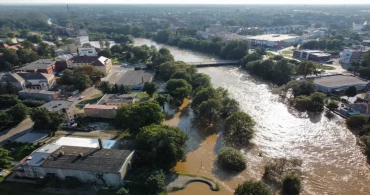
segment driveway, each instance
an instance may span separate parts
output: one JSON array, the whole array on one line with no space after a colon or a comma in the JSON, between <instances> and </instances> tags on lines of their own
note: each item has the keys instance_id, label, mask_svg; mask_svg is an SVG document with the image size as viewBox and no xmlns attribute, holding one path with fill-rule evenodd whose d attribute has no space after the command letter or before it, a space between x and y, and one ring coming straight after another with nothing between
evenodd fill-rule
<instances>
[{"instance_id":1,"label":"driveway","mask_svg":"<svg viewBox=\"0 0 370 195\"><path fill-rule=\"evenodd\" d=\"M1 145L7 140L14 140L32 130L33 122L30 118L27 118L16 126L10 129L0 132L0 145Z\"/></svg>"}]
</instances>

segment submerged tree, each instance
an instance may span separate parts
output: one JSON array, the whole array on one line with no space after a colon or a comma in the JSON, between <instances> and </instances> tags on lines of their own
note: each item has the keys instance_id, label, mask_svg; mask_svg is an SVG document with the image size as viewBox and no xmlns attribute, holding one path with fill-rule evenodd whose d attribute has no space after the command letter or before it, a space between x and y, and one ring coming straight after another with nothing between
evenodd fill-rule
<instances>
[{"instance_id":1,"label":"submerged tree","mask_svg":"<svg viewBox=\"0 0 370 195\"><path fill-rule=\"evenodd\" d=\"M243 112L235 112L230 116L226 119L225 123L224 130L225 139L231 143L234 143L240 145L247 145L252 138L253 138L255 130L254 129L255 123L253 119L247 114Z\"/></svg>"}]
</instances>

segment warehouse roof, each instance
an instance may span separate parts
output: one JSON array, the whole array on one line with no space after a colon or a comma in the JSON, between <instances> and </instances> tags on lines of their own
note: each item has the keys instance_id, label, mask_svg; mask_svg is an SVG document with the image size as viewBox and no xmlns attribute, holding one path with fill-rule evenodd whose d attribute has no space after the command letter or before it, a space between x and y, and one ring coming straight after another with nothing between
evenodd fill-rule
<instances>
[{"instance_id":1,"label":"warehouse roof","mask_svg":"<svg viewBox=\"0 0 370 195\"><path fill-rule=\"evenodd\" d=\"M67 169L89 171L98 172L102 172L117 173L120 169L124 163L126 159L133 151L127 150L108 149L92 148L81 147L69 146L63 146L57 150L48 157L43 164L42 167L50 168Z\"/></svg>"},{"instance_id":2,"label":"warehouse roof","mask_svg":"<svg viewBox=\"0 0 370 195\"><path fill-rule=\"evenodd\" d=\"M275 41L284 41L290 39L295 39L301 37L296 35L280 34L263 34L265 35L249 36L248 37L249 41L250 40L254 39L252 40L258 40Z\"/></svg>"},{"instance_id":3,"label":"warehouse roof","mask_svg":"<svg viewBox=\"0 0 370 195\"><path fill-rule=\"evenodd\" d=\"M329 75L331 76L326 76L314 78L314 82L317 84L328 87L350 86L361 85L365 85L369 83L357 77L352 76L340 75Z\"/></svg>"},{"instance_id":4,"label":"warehouse roof","mask_svg":"<svg viewBox=\"0 0 370 195\"><path fill-rule=\"evenodd\" d=\"M142 85L146 82L151 82L153 78L153 74L149 72L143 71L139 70L141 71L131 70L133 71L128 71L118 80L117 84L120 85L129 86L134 85L138 85L142 84Z\"/></svg>"},{"instance_id":5,"label":"warehouse roof","mask_svg":"<svg viewBox=\"0 0 370 195\"><path fill-rule=\"evenodd\" d=\"M88 138L70 137L62 137L53 144L57 145L70 146L86 147L93 148L97 148L99 147L99 143L97 138ZM116 141L117 140L102 140L103 144L103 147L106 149L110 149L115 145Z\"/></svg>"}]
</instances>

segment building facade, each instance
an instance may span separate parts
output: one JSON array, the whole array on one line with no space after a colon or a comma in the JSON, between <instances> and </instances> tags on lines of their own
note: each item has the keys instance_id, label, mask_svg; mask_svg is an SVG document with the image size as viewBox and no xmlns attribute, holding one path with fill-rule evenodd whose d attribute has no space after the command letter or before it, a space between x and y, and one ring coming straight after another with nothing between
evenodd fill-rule
<instances>
[{"instance_id":1,"label":"building facade","mask_svg":"<svg viewBox=\"0 0 370 195\"><path fill-rule=\"evenodd\" d=\"M39 60L26 64L22 67L18 69L15 71L37 73L35 72L49 74L54 74L56 60L52 59L39 59Z\"/></svg>"},{"instance_id":2,"label":"building facade","mask_svg":"<svg viewBox=\"0 0 370 195\"><path fill-rule=\"evenodd\" d=\"M79 48L78 49L78 55L81 56L98 56L98 53L97 53L95 48L91 47L81 47Z\"/></svg>"},{"instance_id":3,"label":"building facade","mask_svg":"<svg viewBox=\"0 0 370 195\"><path fill-rule=\"evenodd\" d=\"M130 169L134 159L134 150L105 149L100 138L98 148L74 146L51 144L47 144L31 153L28 158L14 169L15 175L19 177L32 178L36 179L43 178L48 175L64 180L67 177L76 177L81 183L94 182L100 185L111 185L115 187L121 186L128 170Z\"/></svg>"},{"instance_id":4,"label":"building facade","mask_svg":"<svg viewBox=\"0 0 370 195\"><path fill-rule=\"evenodd\" d=\"M77 45L82 45L86 43L89 43L89 37L87 36L77 36L79 37L75 37L75 39L74 39Z\"/></svg>"},{"instance_id":5,"label":"building facade","mask_svg":"<svg viewBox=\"0 0 370 195\"><path fill-rule=\"evenodd\" d=\"M94 66L99 70L105 74L103 75L107 75L111 72L112 68L112 63L111 59L107 58L103 56L76 56L68 60L67 61L67 67L70 68L77 68L86 65L90 65Z\"/></svg>"},{"instance_id":6,"label":"building facade","mask_svg":"<svg viewBox=\"0 0 370 195\"><path fill-rule=\"evenodd\" d=\"M83 108L86 117L101 118L108 118L112 119L115 118L117 109L118 109L118 106L102 105L98 105L88 104Z\"/></svg>"},{"instance_id":7,"label":"building facade","mask_svg":"<svg viewBox=\"0 0 370 195\"><path fill-rule=\"evenodd\" d=\"M61 92L59 91L52 91L40 90L30 89L26 89L18 92L20 98L25 99L43 100L46 101L46 102L55 100L61 96Z\"/></svg>"},{"instance_id":8,"label":"building facade","mask_svg":"<svg viewBox=\"0 0 370 195\"><path fill-rule=\"evenodd\" d=\"M319 50L297 50L293 52L293 57L299 59L315 61L326 61L330 60L331 56L331 54L325 53Z\"/></svg>"},{"instance_id":9,"label":"building facade","mask_svg":"<svg viewBox=\"0 0 370 195\"><path fill-rule=\"evenodd\" d=\"M363 59L365 55L368 50L366 49L362 50L350 49L344 49L341 53L340 62L343 63L349 63L347 64L354 62L361 62Z\"/></svg>"}]
</instances>

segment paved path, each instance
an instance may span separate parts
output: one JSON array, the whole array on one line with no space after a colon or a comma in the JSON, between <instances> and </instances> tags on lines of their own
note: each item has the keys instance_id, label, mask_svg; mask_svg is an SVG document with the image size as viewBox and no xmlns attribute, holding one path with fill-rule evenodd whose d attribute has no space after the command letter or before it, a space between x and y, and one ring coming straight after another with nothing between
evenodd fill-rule
<instances>
[{"instance_id":1,"label":"paved path","mask_svg":"<svg viewBox=\"0 0 370 195\"><path fill-rule=\"evenodd\" d=\"M210 180L200 177L187 176L175 174L169 174L166 179L167 181L167 186L166 188L168 192L172 192L174 188L175 190L184 189L186 188L188 184L195 182L201 182L206 184L209 185L211 190L213 191L217 191L219 190L217 186L217 184Z\"/></svg>"},{"instance_id":2,"label":"paved path","mask_svg":"<svg viewBox=\"0 0 370 195\"><path fill-rule=\"evenodd\" d=\"M31 131L33 124L32 120L29 118L28 118L24 120L16 126L10 129L0 132L0 145L1 145L7 140L14 140L30 131Z\"/></svg>"}]
</instances>

